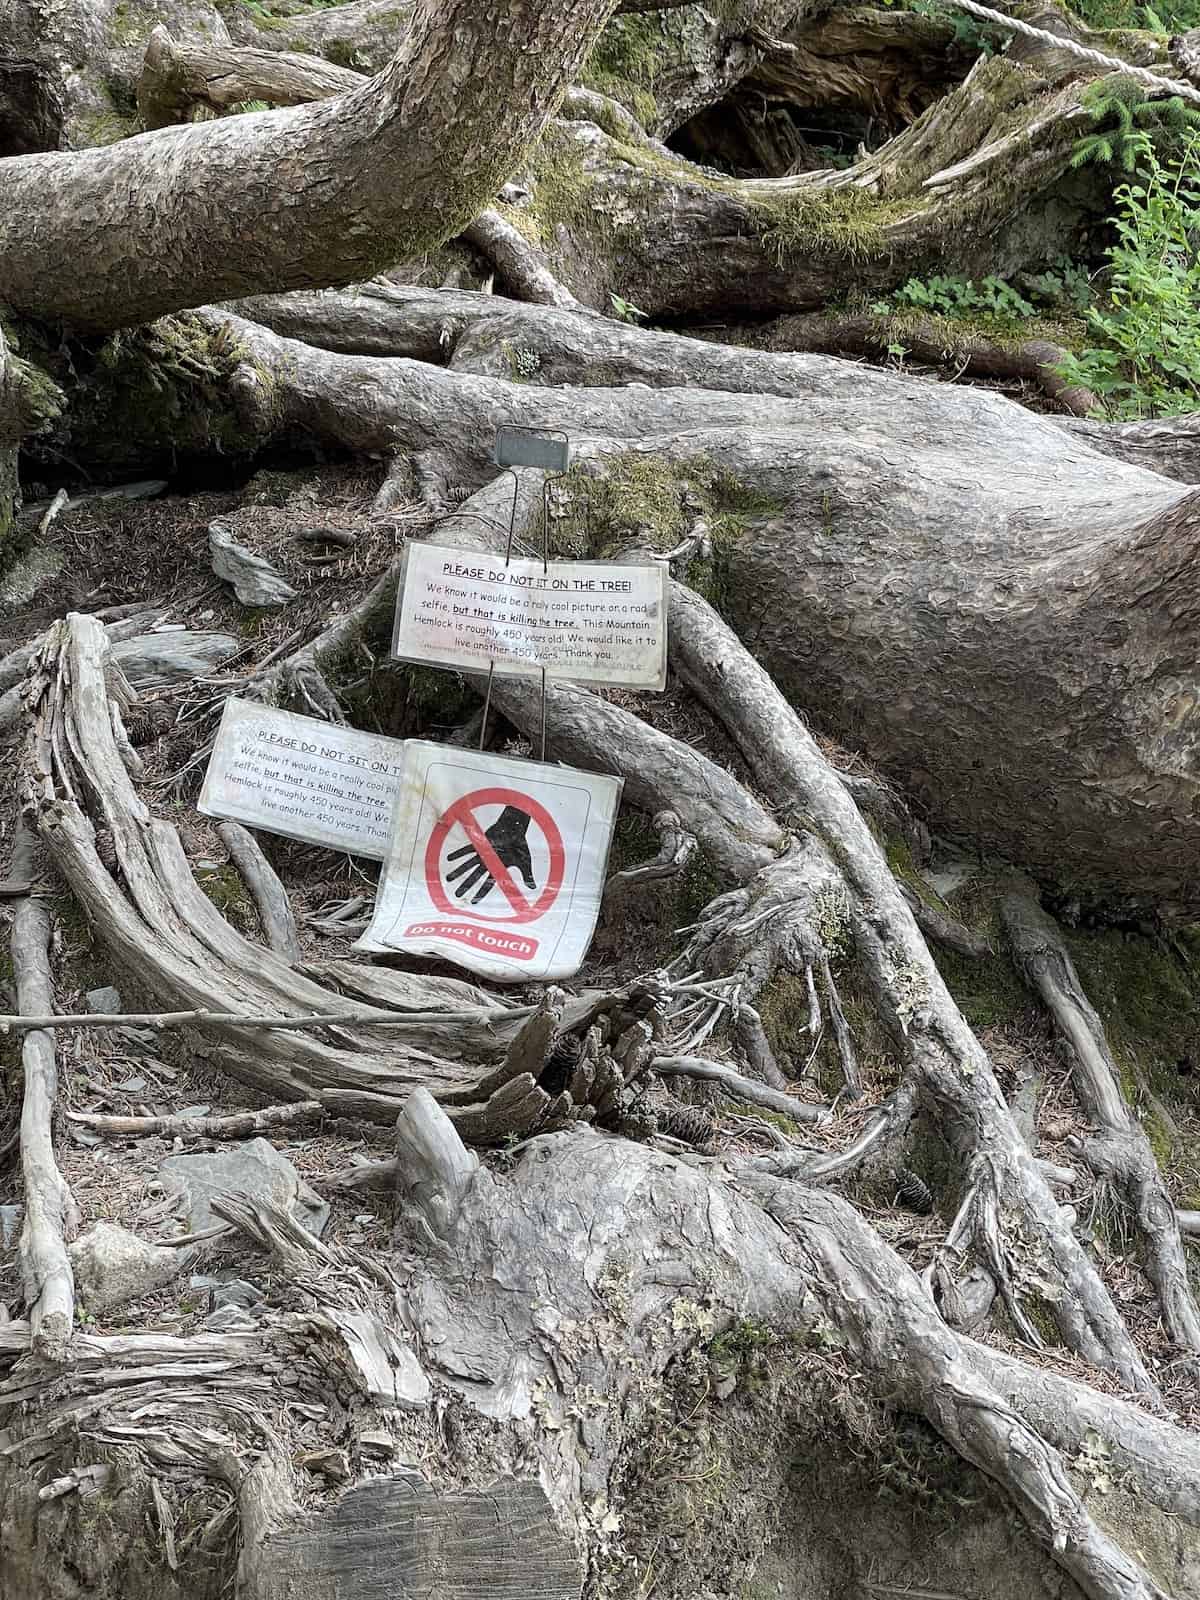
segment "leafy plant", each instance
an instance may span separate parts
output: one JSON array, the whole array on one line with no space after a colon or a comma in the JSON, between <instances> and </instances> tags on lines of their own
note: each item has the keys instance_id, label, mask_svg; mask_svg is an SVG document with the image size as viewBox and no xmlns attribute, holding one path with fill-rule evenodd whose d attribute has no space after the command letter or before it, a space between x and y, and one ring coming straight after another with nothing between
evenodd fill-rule
<instances>
[{"instance_id":1,"label":"leafy plant","mask_svg":"<svg viewBox=\"0 0 1200 1600\"><path fill-rule=\"evenodd\" d=\"M947 316L983 315L999 318L1030 317L1035 314L1033 305L1009 283L997 276L989 276L977 283L957 276L935 275L926 280L910 279L895 294L896 305L914 307Z\"/></svg>"},{"instance_id":2,"label":"leafy plant","mask_svg":"<svg viewBox=\"0 0 1200 1600\"><path fill-rule=\"evenodd\" d=\"M1092 163L1117 166L1127 173L1133 173L1144 150L1153 144L1164 154L1180 147L1189 134L1200 128L1200 111L1176 96L1162 101L1148 101L1145 92L1134 80L1117 76L1092 82L1085 90L1080 103L1093 119L1094 129L1077 140L1070 162L1076 168Z\"/></svg>"},{"instance_id":3,"label":"leafy plant","mask_svg":"<svg viewBox=\"0 0 1200 1600\"><path fill-rule=\"evenodd\" d=\"M610 293L609 299L615 318L622 321L634 323L645 319L648 314L616 294Z\"/></svg>"},{"instance_id":4,"label":"leafy plant","mask_svg":"<svg viewBox=\"0 0 1200 1600\"><path fill-rule=\"evenodd\" d=\"M1094 343L1077 356L1069 357L1059 369L1067 380L1094 390L1110 414L1121 419L1174 414L1195 409L1200 402L1200 261L1194 241L1200 236L1200 134L1191 134L1177 163L1163 164L1144 134L1137 176L1116 190L1115 242L1105 251L1110 267L1105 303L1088 311L1087 321Z\"/></svg>"}]
</instances>

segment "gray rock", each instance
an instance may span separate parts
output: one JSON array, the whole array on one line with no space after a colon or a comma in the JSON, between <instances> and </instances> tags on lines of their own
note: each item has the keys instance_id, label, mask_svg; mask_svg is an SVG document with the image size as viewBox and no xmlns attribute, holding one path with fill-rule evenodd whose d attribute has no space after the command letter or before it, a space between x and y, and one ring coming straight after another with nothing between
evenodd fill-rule
<instances>
[{"instance_id":1,"label":"gray rock","mask_svg":"<svg viewBox=\"0 0 1200 1600\"><path fill-rule=\"evenodd\" d=\"M229 528L219 520L209 523L209 545L212 568L217 577L231 584L239 602L248 606L264 608L282 606L295 597L296 592L267 560L235 541Z\"/></svg>"},{"instance_id":2,"label":"gray rock","mask_svg":"<svg viewBox=\"0 0 1200 1600\"><path fill-rule=\"evenodd\" d=\"M254 1319L245 1308L233 1305L225 1305L213 1311L204 1319L203 1325L206 1330L216 1332L241 1331L255 1326Z\"/></svg>"},{"instance_id":3,"label":"gray rock","mask_svg":"<svg viewBox=\"0 0 1200 1600\"><path fill-rule=\"evenodd\" d=\"M133 688L139 691L157 689L180 683L213 671L243 647L238 640L229 635L178 629L141 635L112 644L112 653Z\"/></svg>"},{"instance_id":4,"label":"gray rock","mask_svg":"<svg viewBox=\"0 0 1200 1600\"><path fill-rule=\"evenodd\" d=\"M0 1242L6 1250L15 1246L24 1215L23 1206L16 1204L0 1205Z\"/></svg>"},{"instance_id":5,"label":"gray rock","mask_svg":"<svg viewBox=\"0 0 1200 1600\"><path fill-rule=\"evenodd\" d=\"M210 1305L214 1310L226 1305L250 1308L262 1302L265 1298L263 1291L254 1284L244 1279L234 1278L229 1280L211 1279L206 1284L210 1292Z\"/></svg>"},{"instance_id":6,"label":"gray rock","mask_svg":"<svg viewBox=\"0 0 1200 1600\"><path fill-rule=\"evenodd\" d=\"M87 992L85 998L87 1009L91 1014L114 1014L121 1013L123 1009L122 998L119 991L113 986L105 986L96 988Z\"/></svg>"},{"instance_id":7,"label":"gray rock","mask_svg":"<svg viewBox=\"0 0 1200 1600\"><path fill-rule=\"evenodd\" d=\"M111 1309L159 1290L176 1279L196 1258L197 1252L191 1249L171 1249L152 1244L123 1228L106 1222L97 1222L83 1233L69 1248L77 1298L84 1307L93 1312Z\"/></svg>"},{"instance_id":8,"label":"gray rock","mask_svg":"<svg viewBox=\"0 0 1200 1600\"><path fill-rule=\"evenodd\" d=\"M214 1153L169 1155L162 1163L158 1174L168 1184L182 1191L188 1202L190 1229L197 1232L214 1225L219 1220L210 1208L213 1195L232 1194L251 1200L264 1201L292 1214L305 1229L319 1238L328 1220L329 1206L300 1178L291 1162L262 1137L228 1146Z\"/></svg>"}]
</instances>

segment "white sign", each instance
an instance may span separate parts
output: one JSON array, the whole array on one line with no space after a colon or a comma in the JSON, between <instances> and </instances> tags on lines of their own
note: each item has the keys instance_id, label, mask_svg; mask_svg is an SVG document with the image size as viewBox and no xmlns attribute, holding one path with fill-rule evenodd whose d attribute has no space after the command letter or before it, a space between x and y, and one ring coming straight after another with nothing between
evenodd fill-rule
<instances>
[{"instance_id":1,"label":"white sign","mask_svg":"<svg viewBox=\"0 0 1200 1600\"><path fill-rule=\"evenodd\" d=\"M662 690L666 681L667 611L666 570L662 564L636 565L578 562L505 561L494 556L413 541L406 547L392 650L395 658L454 668L486 670L491 662L501 673L539 673L544 666L548 677L620 687Z\"/></svg>"},{"instance_id":2,"label":"white sign","mask_svg":"<svg viewBox=\"0 0 1200 1600\"><path fill-rule=\"evenodd\" d=\"M404 743L232 697L227 701L199 800L200 812L349 853L380 859L387 855L390 819L400 776Z\"/></svg>"},{"instance_id":3,"label":"white sign","mask_svg":"<svg viewBox=\"0 0 1200 1600\"><path fill-rule=\"evenodd\" d=\"M355 948L374 952L397 951L445 958L482 975L512 981L569 977L577 971L591 942L605 879L608 852L622 787L622 780L551 765L458 750L421 741L408 741L392 830L392 843L377 896L373 923Z\"/></svg>"}]
</instances>

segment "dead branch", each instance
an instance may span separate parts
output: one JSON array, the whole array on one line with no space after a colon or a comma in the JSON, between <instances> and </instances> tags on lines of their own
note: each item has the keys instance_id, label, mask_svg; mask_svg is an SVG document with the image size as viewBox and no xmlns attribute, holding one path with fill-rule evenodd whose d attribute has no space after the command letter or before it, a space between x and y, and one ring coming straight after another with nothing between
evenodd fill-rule
<instances>
[{"instance_id":1,"label":"dead branch","mask_svg":"<svg viewBox=\"0 0 1200 1600\"><path fill-rule=\"evenodd\" d=\"M216 829L255 902L268 946L290 965L295 965L302 958L295 918L286 890L251 832L236 822L227 821L219 824Z\"/></svg>"},{"instance_id":2,"label":"dead branch","mask_svg":"<svg viewBox=\"0 0 1200 1600\"><path fill-rule=\"evenodd\" d=\"M605 896L618 889L624 889L670 878L681 872L694 855L697 844L695 837L684 830L679 817L674 811L667 810L654 814L650 822L660 841L660 848L654 859L611 874L605 886Z\"/></svg>"},{"instance_id":3,"label":"dead branch","mask_svg":"<svg viewBox=\"0 0 1200 1600\"><path fill-rule=\"evenodd\" d=\"M34 1351L58 1363L66 1358L74 1323L74 1280L65 1242L77 1225L77 1214L71 1193L59 1169L53 1149L52 1122L57 1094L57 1069L54 1037L41 1029L28 1030L22 1044L24 1087L20 1131L20 1146L25 1198L25 1217L19 1243L19 1256L26 1301L30 1309L31 1342ZM51 926L48 909L34 896L18 900L12 924L10 946L19 1009L24 1013L46 1012L52 1008L53 992L49 961ZM26 828L20 827L13 849L13 871L34 876L34 838Z\"/></svg>"},{"instance_id":4,"label":"dead branch","mask_svg":"<svg viewBox=\"0 0 1200 1600\"><path fill-rule=\"evenodd\" d=\"M222 1116L190 1116L182 1115L142 1116L68 1112L68 1119L106 1135L138 1137L156 1135L169 1139L243 1139L274 1130L321 1120L326 1116L323 1107L318 1101L301 1101Z\"/></svg>"},{"instance_id":5,"label":"dead branch","mask_svg":"<svg viewBox=\"0 0 1200 1600\"><path fill-rule=\"evenodd\" d=\"M482 211L463 232L463 238L478 249L491 263L515 298L524 301L587 313L589 311L554 275L540 253L516 227L491 208Z\"/></svg>"},{"instance_id":6,"label":"dead branch","mask_svg":"<svg viewBox=\"0 0 1200 1600\"><path fill-rule=\"evenodd\" d=\"M138 112L147 130L187 121L190 110L198 104L220 113L247 100L288 106L326 99L363 86L363 75L312 55L176 42L161 24L151 31L137 87Z\"/></svg>"},{"instance_id":7,"label":"dead branch","mask_svg":"<svg viewBox=\"0 0 1200 1600\"><path fill-rule=\"evenodd\" d=\"M808 1103L742 1075L726 1065L702 1058L690 1056L655 1056L650 1062L650 1070L661 1077L686 1077L716 1083L737 1100L746 1101L787 1116L798 1123L820 1123L828 1120L829 1108Z\"/></svg>"}]
</instances>

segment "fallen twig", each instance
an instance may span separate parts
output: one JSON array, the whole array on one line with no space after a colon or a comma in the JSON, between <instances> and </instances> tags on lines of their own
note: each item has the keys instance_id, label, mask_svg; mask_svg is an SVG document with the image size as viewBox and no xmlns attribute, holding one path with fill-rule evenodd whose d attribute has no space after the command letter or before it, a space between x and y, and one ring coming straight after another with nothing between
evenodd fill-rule
<instances>
[{"instance_id":1,"label":"fallen twig","mask_svg":"<svg viewBox=\"0 0 1200 1600\"><path fill-rule=\"evenodd\" d=\"M218 1028L236 1027L303 1031L338 1025L359 1024L373 1029L428 1025L450 1021L488 1021L494 1014L482 1009L384 1015L360 1009L352 1011L296 1017L276 1017L200 1010L148 1013L94 1013L32 1016L18 1015L0 1015L0 1035L15 1031L79 1029L84 1030L133 1026L163 1029L188 1026Z\"/></svg>"},{"instance_id":2,"label":"fallen twig","mask_svg":"<svg viewBox=\"0 0 1200 1600\"><path fill-rule=\"evenodd\" d=\"M318 1119L325 1114L325 1108L318 1101L300 1101L293 1103L221 1116L153 1115L139 1116L68 1112L69 1120L88 1127L99 1133L120 1136L160 1135L169 1138L241 1139L294 1123Z\"/></svg>"}]
</instances>

